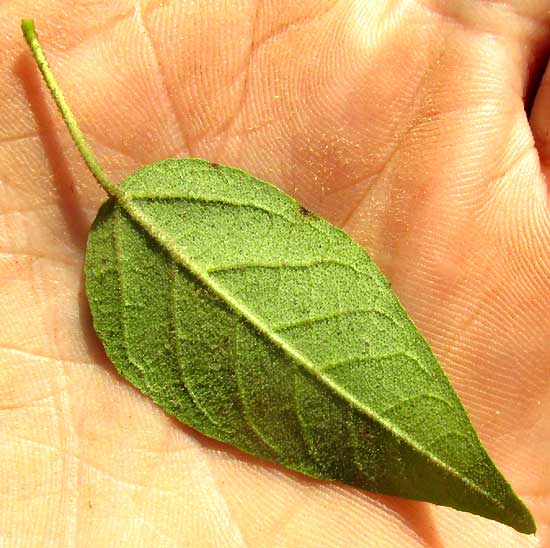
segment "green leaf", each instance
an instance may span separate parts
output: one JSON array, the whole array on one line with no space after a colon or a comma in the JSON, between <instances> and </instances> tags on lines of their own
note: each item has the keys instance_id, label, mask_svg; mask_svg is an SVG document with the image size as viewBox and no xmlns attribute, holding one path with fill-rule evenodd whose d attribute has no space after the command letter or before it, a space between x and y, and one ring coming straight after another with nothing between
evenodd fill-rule
<instances>
[{"instance_id":1,"label":"green leaf","mask_svg":"<svg viewBox=\"0 0 550 548\"><path fill-rule=\"evenodd\" d=\"M312 214L280 190L241 171L196 159L168 160L143 167L117 187L102 174L81 134L74 134L77 145L100 183L113 196L102 206L90 232L86 256L86 288L95 328L108 354L120 373L169 413L208 436L316 478L338 480L367 490L437 503L500 521L528 534L535 531L534 520L485 452L460 402L429 347L400 304L386 279L364 250L344 232ZM58 89L44 59L41 67L50 88ZM73 119L59 90L56 99L65 118ZM31 48L39 48L30 35Z\"/></svg>"},{"instance_id":2,"label":"green leaf","mask_svg":"<svg viewBox=\"0 0 550 548\"><path fill-rule=\"evenodd\" d=\"M168 412L206 435L317 478L340 480L372 491L435 502L503 521L522 531L532 531L531 517L483 450L464 410L428 346L399 303L388 283L364 250L345 233L316 216L304 214L299 204L276 188L238 170L192 159L170 160L143 167L123 182L127 205L111 199L100 210L89 237L86 259L86 288L96 330L108 354L121 373Z\"/></svg>"}]
</instances>

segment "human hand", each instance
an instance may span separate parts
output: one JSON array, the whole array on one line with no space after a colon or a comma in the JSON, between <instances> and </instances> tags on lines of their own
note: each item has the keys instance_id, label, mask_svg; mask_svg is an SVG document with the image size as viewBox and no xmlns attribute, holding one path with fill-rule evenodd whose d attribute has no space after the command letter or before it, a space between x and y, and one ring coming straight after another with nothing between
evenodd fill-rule
<instances>
[{"instance_id":1,"label":"human hand","mask_svg":"<svg viewBox=\"0 0 550 548\"><path fill-rule=\"evenodd\" d=\"M550 151L546 135L549 131L548 88L541 87L528 126L523 99L535 93L536 73L543 69L549 42L546 2L486 3L405 2L400 6L382 2L279 2L275 8L239 3L238 9L214 2L96 3L56 1L43 4L11 0L0 6L4 73L0 93L4 124L0 134L0 281L0 463L0 545L13 546L431 546L528 546L549 541L548 524L550 431L548 381L550 370L550 219L544 175ZM54 72L105 170L117 181L143 164L169 157L197 156L244 169L287 190L314 211L343 227L369 250L440 359L492 458L535 514L539 528L538 538L523 536L502 525L450 509L376 495L299 476L204 438L170 418L117 375L94 335L83 291L82 264L87 230L104 196L82 163L42 84L18 29L20 17L34 17ZM542 163L533 144L533 127Z\"/></svg>"}]
</instances>

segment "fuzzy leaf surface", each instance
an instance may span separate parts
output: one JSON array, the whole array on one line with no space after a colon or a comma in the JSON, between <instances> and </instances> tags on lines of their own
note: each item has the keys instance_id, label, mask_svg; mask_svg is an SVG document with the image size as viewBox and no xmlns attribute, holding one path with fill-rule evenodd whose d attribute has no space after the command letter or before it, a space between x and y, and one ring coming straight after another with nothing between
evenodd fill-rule
<instances>
[{"instance_id":1,"label":"fuzzy leaf surface","mask_svg":"<svg viewBox=\"0 0 550 548\"><path fill-rule=\"evenodd\" d=\"M103 205L90 232L86 258L86 288L96 330L108 354L120 373L169 413L208 436L315 478L337 480L371 491L437 503L498 520L526 533L535 531L532 517L485 452L458 398L429 347L400 304L384 276L362 248L345 233L307 211L282 191L241 171L194 159L164 161L144 167L121 183L127 199L123 204L111 198Z\"/></svg>"}]
</instances>

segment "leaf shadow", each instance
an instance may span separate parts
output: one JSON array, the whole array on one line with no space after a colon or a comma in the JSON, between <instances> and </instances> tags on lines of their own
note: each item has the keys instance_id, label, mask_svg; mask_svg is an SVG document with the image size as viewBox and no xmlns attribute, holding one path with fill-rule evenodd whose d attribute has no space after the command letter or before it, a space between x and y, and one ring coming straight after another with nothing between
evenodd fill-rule
<instances>
[{"instance_id":1,"label":"leaf shadow","mask_svg":"<svg viewBox=\"0 0 550 548\"><path fill-rule=\"evenodd\" d=\"M34 115L39 137L41 141L56 190L56 197L66 225L68 234L73 244L79 249L83 247L86 241L89 223L84 211L80 204L77 196L75 180L71 172L60 140L54 129L55 125L47 99L48 94L44 90L42 78L29 51L18 56L14 66L14 71L22 85L25 96Z\"/></svg>"},{"instance_id":2,"label":"leaf shadow","mask_svg":"<svg viewBox=\"0 0 550 548\"><path fill-rule=\"evenodd\" d=\"M369 494L369 496L379 502L391 512L399 515L406 527L418 537L422 541L424 545L430 548L445 548L435 523L428 503L412 500L402 499L392 496L377 494Z\"/></svg>"},{"instance_id":3,"label":"leaf shadow","mask_svg":"<svg viewBox=\"0 0 550 548\"><path fill-rule=\"evenodd\" d=\"M239 449L208 437L183 424L175 417L168 415L169 419L175 428L183 429L189 436L199 443L206 449L218 453L223 453L238 461L268 470L274 470L290 478L295 482L305 487L337 485L353 496L365 497L376 502L378 506L382 506L387 509L390 514L396 515L406 528L413 534L428 548L445 548L439 533L428 503L369 492L337 482L318 480L286 468L276 463L264 460L244 452Z\"/></svg>"}]
</instances>

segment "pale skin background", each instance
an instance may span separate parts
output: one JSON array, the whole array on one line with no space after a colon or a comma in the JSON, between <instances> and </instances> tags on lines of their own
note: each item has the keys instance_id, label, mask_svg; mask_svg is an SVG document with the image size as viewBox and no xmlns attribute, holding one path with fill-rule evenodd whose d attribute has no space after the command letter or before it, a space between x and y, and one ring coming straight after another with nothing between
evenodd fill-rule
<instances>
[{"instance_id":1,"label":"pale skin background","mask_svg":"<svg viewBox=\"0 0 550 548\"><path fill-rule=\"evenodd\" d=\"M0 547L399 547L550 547L550 215L546 175L550 162L550 76L540 84L550 48L550 1L405 0L401 1L249 1L5 0L0 3L0 483ZM502 525L445 508L366 493L305 478L209 441L170 418L117 375L94 335L83 291L82 264L88 227L104 197L78 155L40 79L19 30L20 17L33 17L55 74L105 170L118 181L141 165L168 157L197 156L240 167L281 186L319 214L343 227L371 253L443 364L491 456L535 514L539 529L537 536L523 536Z\"/></svg>"}]
</instances>

